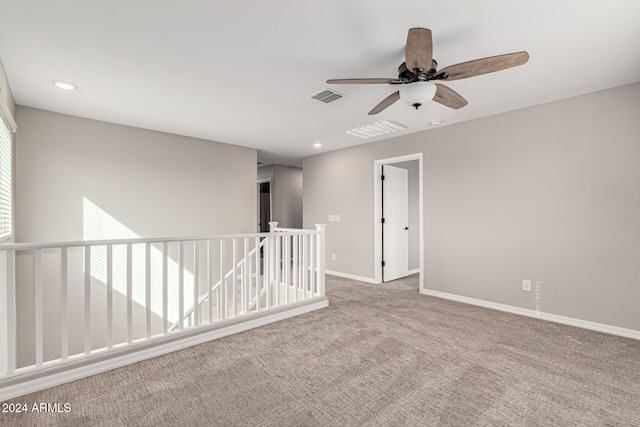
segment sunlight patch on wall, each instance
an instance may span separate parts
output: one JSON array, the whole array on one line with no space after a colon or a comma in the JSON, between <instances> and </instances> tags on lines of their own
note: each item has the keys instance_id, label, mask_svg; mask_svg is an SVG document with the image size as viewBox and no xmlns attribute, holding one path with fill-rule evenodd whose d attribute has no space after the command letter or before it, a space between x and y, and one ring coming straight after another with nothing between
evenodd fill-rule
<instances>
[{"instance_id":1,"label":"sunlight patch on wall","mask_svg":"<svg viewBox=\"0 0 640 427\"><path fill-rule=\"evenodd\" d=\"M87 198L83 198L83 240L94 240L134 239L140 236L110 215ZM145 259L145 244L133 244L132 249L132 297L134 302L145 308L145 286L146 282ZM163 258L160 246L151 245L151 311L158 316L162 316L162 262ZM112 254L112 276L113 290L127 297L127 245L113 245ZM169 257L168 264L168 322L173 323L178 320L178 299L177 280L179 273L179 263ZM91 265L91 276L102 283L107 284L107 246L92 247ZM185 266L184 273L184 311L189 310L193 306L194 276Z\"/></svg>"}]
</instances>

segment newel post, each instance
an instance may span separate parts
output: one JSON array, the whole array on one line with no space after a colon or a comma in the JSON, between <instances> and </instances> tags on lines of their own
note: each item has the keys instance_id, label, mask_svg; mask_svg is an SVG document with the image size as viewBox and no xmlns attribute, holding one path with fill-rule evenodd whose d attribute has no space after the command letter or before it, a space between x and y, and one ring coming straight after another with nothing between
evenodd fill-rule
<instances>
[{"instance_id":1,"label":"newel post","mask_svg":"<svg viewBox=\"0 0 640 427\"><path fill-rule=\"evenodd\" d=\"M317 272L316 270L317 277L316 284L317 282L318 292L320 296L325 296L325 232L326 224L316 224L316 229L318 233L318 237L316 240Z\"/></svg>"},{"instance_id":2,"label":"newel post","mask_svg":"<svg viewBox=\"0 0 640 427\"><path fill-rule=\"evenodd\" d=\"M278 222L274 222L269 222L269 231L273 233L273 232L277 231Z\"/></svg>"}]
</instances>

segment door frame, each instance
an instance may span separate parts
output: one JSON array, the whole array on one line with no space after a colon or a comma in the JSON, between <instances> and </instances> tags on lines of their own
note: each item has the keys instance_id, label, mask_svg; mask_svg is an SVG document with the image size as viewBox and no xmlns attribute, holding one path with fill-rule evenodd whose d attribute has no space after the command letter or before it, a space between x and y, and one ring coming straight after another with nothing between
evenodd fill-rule
<instances>
[{"instance_id":1,"label":"door frame","mask_svg":"<svg viewBox=\"0 0 640 427\"><path fill-rule=\"evenodd\" d=\"M421 292L424 288L424 241L423 190L423 152L406 155L374 160L374 277L375 283L382 284L382 229L381 225L382 211L382 182L380 178L382 171L382 165L398 163L415 160L418 160L418 189L419 199L418 203L419 207L418 231L419 235L419 289Z\"/></svg>"}]
</instances>

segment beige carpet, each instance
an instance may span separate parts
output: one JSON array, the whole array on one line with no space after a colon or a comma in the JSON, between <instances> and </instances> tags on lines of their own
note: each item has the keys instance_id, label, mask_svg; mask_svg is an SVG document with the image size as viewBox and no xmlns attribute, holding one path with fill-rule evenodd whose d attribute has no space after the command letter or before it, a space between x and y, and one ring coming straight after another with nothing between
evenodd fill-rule
<instances>
[{"instance_id":1,"label":"beige carpet","mask_svg":"<svg viewBox=\"0 0 640 427\"><path fill-rule=\"evenodd\" d=\"M215 426L377 426L640 426L640 341L627 339L419 295L413 278L384 285L371 285L327 276L327 291L331 304L329 308L19 398L10 402L71 404L70 413L12 414L0 413L1 425L129 426L192 425Z\"/></svg>"}]
</instances>

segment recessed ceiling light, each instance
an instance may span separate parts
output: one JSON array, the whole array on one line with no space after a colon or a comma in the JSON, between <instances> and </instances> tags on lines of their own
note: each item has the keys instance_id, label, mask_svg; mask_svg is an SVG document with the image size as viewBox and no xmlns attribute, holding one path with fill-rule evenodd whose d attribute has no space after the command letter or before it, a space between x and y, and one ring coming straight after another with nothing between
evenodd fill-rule
<instances>
[{"instance_id":1,"label":"recessed ceiling light","mask_svg":"<svg viewBox=\"0 0 640 427\"><path fill-rule=\"evenodd\" d=\"M429 122L430 127L431 126L438 126L444 123L444 121L442 120L436 119Z\"/></svg>"},{"instance_id":2,"label":"recessed ceiling light","mask_svg":"<svg viewBox=\"0 0 640 427\"><path fill-rule=\"evenodd\" d=\"M70 82L61 80L52 80L52 84L53 84L57 87L64 90L74 90L78 88L78 86Z\"/></svg>"},{"instance_id":3,"label":"recessed ceiling light","mask_svg":"<svg viewBox=\"0 0 640 427\"><path fill-rule=\"evenodd\" d=\"M322 147L322 143L314 143L313 146L317 148Z\"/></svg>"}]
</instances>

